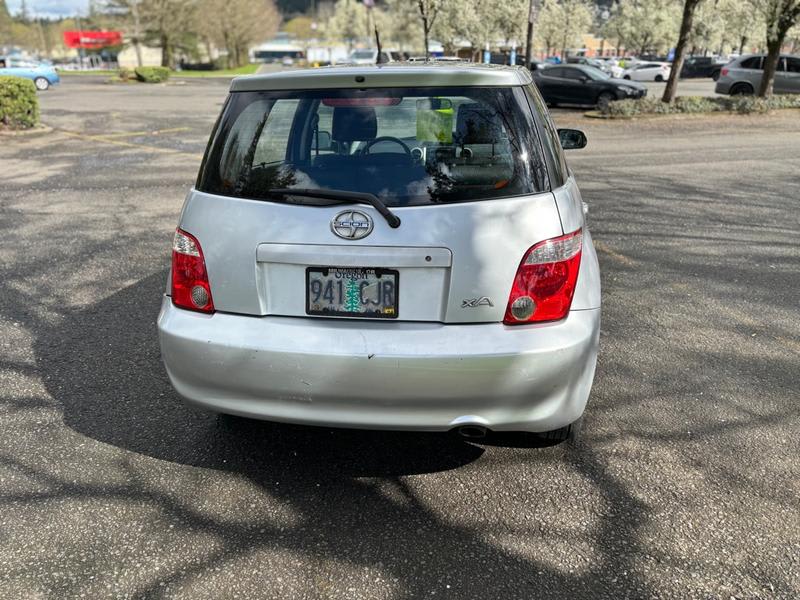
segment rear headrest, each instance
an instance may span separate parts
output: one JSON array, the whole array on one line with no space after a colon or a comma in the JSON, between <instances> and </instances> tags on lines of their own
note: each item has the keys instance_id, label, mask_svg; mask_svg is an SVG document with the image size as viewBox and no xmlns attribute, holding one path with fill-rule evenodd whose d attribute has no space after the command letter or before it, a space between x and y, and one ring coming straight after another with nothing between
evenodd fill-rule
<instances>
[{"instance_id":1,"label":"rear headrest","mask_svg":"<svg viewBox=\"0 0 800 600\"><path fill-rule=\"evenodd\" d=\"M372 140L377 136L377 122L375 110L371 107L336 107L333 112L332 123L332 139L339 141L346 142Z\"/></svg>"},{"instance_id":2,"label":"rear headrest","mask_svg":"<svg viewBox=\"0 0 800 600\"><path fill-rule=\"evenodd\" d=\"M491 144L498 143L502 136L502 123L497 112L487 106L477 103L462 104L458 107L456 129L454 140L460 144Z\"/></svg>"}]
</instances>

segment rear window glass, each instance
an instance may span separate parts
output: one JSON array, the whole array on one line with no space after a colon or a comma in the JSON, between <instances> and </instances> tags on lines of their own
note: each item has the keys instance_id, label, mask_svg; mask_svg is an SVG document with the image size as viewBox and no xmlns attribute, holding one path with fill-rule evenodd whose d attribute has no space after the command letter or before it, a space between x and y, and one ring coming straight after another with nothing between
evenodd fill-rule
<instances>
[{"instance_id":1,"label":"rear window glass","mask_svg":"<svg viewBox=\"0 0 800 600\"><path fill-rule=\"evenodd\" d=\"M254 199L281 200L269 190L288 188L375 193L387 206L423 205L432 203L469 201L535 193L548 190L546 172L530 109L520 88L390 88L232 93L203 165L198 184L203 192Z\"/></svg>"},{"instance_id":2,"label":"rear window glass","mask_svg":"<svg viewBox=\"0 0 800 600\"><path fill-rule=\"evenodd\" d=\"M756 56L743 60L739 66L744 69L761 69L761 62L762 58L760 56Z\"/></svg>"}]
</instances>

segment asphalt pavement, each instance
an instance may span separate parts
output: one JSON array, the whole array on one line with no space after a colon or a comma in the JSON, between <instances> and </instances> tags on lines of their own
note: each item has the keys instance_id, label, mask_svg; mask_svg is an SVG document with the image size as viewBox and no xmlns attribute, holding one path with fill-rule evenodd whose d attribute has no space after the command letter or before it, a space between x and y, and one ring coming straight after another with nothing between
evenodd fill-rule
<instances>
[{"instance_id":1,"label":"asphalt pavement","mask_svg":"<svg viewBox=\"0 0 800 600\"><path fill-rule=\"evenodd\" d=\"M603 322L597 375L579 444L548 446L527 435L494 436L479 444L448 435L333 430L219 418L184 407L171 389L160 362L155 323L166 279L172 233L227 87L224 81L189 82L183 85L107 85L75 77L42 96L43 119L54 131L0 140L0 598L514 598L795 598L800 596L800 246L800 115L673 117L617 122L583 118L581 111L558 111L557 123L585 129L590 146L568 155L584 196L603 271Z\"/></svg>"}]
</instances>

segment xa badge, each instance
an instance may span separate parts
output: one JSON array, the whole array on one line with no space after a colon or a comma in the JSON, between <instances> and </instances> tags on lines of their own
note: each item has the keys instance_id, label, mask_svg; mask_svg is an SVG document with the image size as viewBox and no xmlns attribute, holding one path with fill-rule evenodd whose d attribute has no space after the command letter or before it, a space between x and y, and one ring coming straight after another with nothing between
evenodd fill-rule
<instances>
[{"instance_id":1,"label":"xa badge","mask_svg":"<svg viewBox=\"0 0 800 600\"><path fill-rule=\"evenodd\" d=\"M493 307L494 305L488 297L482 296L482 297L470 299L466 299L462 300L461 308L469 308L482 306L486 306Z\"/></svg>"},{"instance_id":2,"label":"xa badge","mask_svg":"<svg viewBox=\"0 0 800 600\"><path fill-rule=\"evenodd\" d=\"M331 229L333 233L342 238L352 240L357 240L365 237L370 234L373 228L373 220L366 214L356 210L349 210L338 213L331 222Z\"/></svg>"}]
</instances>

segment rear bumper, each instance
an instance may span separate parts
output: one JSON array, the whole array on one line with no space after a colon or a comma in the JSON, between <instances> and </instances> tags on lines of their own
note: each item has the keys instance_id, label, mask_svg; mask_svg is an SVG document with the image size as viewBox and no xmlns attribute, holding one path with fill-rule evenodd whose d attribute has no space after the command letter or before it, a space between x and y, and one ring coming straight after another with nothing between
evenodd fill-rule
<instances>
[{"instance_id":1,"label":"rear bumper","mask_svg":"<svg viewBox=\"0 0 800 600\"><path fill-rule=\"evenodd\" d=\"M445 430L464 424L479 424L495 430L547 431L561 427L582 416L594 376L599 334L600 310L571 311L565 320L552 324L508 327L498 323L455 325L245 316L217 313L211 316L177 309L166 296L157 322L163 359L174 389L191 404L221 412L262 419L328 426L382 429Z\"/></svg>"}]
</instances>

